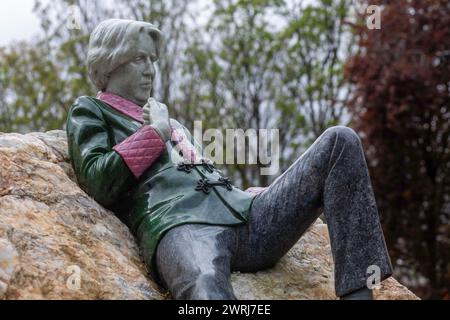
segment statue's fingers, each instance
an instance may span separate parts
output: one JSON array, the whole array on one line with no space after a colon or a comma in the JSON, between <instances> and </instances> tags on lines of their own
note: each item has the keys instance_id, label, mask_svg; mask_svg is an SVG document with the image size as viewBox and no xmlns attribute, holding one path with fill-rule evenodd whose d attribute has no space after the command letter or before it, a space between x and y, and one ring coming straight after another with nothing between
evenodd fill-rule
<instances>
[{"instance_id":1,"label":"statue's fingers","mask_svg":"<svg viewBox=\"0 0 450 320\"><path fill-rule=\"evenodd\" d=\"M157 101L154 101L150 102L150 112L158 112L160 110L159 105L155 102Z\"/></svg>"},{"instance_id":2,"label":"statue's fingers","mask_svg":"<svg viewBox=\"0 0 450 320\"><path fill-rule=\"evenodd\" d=\"M158 105L157 101L153 98L150 98L148 101L149 104L152 105Z\"/></svg>"},{"instance_id":3,"label":"statue's fingers","mask_svg":"<svg viewBox=\"0 0 450 320\"><path fill-rule=\"evenodd\" d=\"M162 103L158 102L159 106L162 110L167 110L168 109L166 105Z\"/></svg>"}]
</instances>

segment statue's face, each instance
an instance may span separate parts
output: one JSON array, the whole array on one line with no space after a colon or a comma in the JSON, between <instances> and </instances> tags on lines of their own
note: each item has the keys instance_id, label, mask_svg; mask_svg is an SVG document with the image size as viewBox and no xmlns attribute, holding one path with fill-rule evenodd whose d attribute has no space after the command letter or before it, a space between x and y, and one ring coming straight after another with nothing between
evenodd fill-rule
<instances>
[{"instance_id":1,"label":"statue's face","mask_svg":"<svg viewBox=\"0 0 450 320\"><path fill-rule=\"evenodd\" d=\"M131 54L129 62L120 66L111 73L106 91L112 92L136 103L142 106L146 103L151 94L155 71L153 63L157 57L156 46L151 36L143 32L139 34L139 38L135 48Z\"/></svg>"}]
</instances>

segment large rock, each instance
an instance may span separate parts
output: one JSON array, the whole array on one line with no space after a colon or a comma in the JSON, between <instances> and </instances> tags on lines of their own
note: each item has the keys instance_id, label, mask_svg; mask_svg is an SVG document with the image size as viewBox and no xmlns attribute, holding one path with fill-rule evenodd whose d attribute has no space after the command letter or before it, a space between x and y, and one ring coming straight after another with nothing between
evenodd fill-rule
<instances>
[{"instance_id":1,"label":"large rock","mask_svg":"<svg viewBox=\"0 0 450 320\"><path fill-rule=\"evenodd\" d=\"M169 298L168 294L158 291L158 287L149 277L132 236L126 227L109 211L104 209L82 191L77 185L68 159L66 138L64 131L51 131L46 133L16 134L0 134L0 298L9 299L162 299ZM232 281L237 297L243 299L334 299L333 268L326 226L318 220L287 255L272 269L252 274L233 273ZM416 299L417 297L393 279L388 279L382 283L381 289L375 292L377 299Z\"/></svg>"}]
</instances>

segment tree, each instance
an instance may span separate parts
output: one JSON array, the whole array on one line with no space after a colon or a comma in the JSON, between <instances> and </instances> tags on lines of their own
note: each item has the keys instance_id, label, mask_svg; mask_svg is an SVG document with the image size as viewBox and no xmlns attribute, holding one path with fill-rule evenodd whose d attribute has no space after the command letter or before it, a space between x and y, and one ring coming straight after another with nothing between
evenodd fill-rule
<instances>
[{"instance_id":1,"label":"tree","mask_svg":"<svg viewBox=\"0 0 450 320\"><path fill-rule=\"evenodd\" d=\"M351 30L347 23L351 16L352 1L346 0L333 1L329 0L320 0L314 5L303 6L299 3L294 3L293 7L287 7L284 14L287 18L287 24L282 33L283 43L281 47L283 54L283 64L279 68L284 82L281 98L297 105L300 114L308 125L303 127L304 131L302 133L308 137L310 142L315 140L327 127L341 123L350 91L343 74L343 67L346 58L353 49L353 39L351 35ZM282 100L277 103L283 104Z\"/></svg>"},{"instance_id":2,"label":"tree","mask_svg":"<svg viewBox=\"0 0 450 320\"><path fill-rule=\"evenodd\" d=\"M46 46L41 43L33 45L21 42L0 50L0 81L2 85L0 89L0 131L13 131L17 132L47 130L56 128L65 121L68 106L64 104L64 96L65 90L63 82L59 78L59 70Z\"/></svg>"},{"instance_id":3,"label":"tree","mask_svg":"<svg viewBox=\"0 0 450 320\"><path fill-rule=\"evenodd\" d=\"M64 128L65 114L75 98L81 95L95 95L96 91L89 81L85 64L90 31L102 20L113 17L150 21L162 30L163 38L154 96L168 105L171 115L189 127L196 120L202 120L204 129L215 128L221 130L229 128L252 129L279 129L280 172L287 168L326 127L342 122L347 89L342 77L343 63L351 36L344 24L351 0L323 0L306 3L301 1L265 0L188 1L184 0L117 0L110 2L67 0L52 2L36 0L35 11L41 19L42 37L35 42L27 44L30 50L45 51L44 57L31 62L29 54L21 56L20 65L26 66L50 63L56 82L34 81L33 92L45 92L47 105L51 101L59 105L60 113L50 123L45 117L35 126L28 126L26 121L20 128L3 125L0 130L26 131ZM227 167L234 183L243 187L254 185L266 186L277 176L260 175L260 169L266 165L255 147L233 151L235 157L246 153L257 160L257 165L239 164ZM0 100L3 108L26 114L32 105L29 101L18 100L15 93L32 94L23 88L23 82L7 82L0 90ZM0 71L0 77L21 77L28 80L27 75L17 74L25 71L19 68ZM13 122L19 119L5 112L4 120ZM36 111L34 119L38 120L45 111L45 107ZM269 138L269 144L277 142ZM8 53L12 48L5 48Z\"/></svg>"},{"instance_id":4,"label":"tree","mask_svg":"<svg viewBox=\"0 0 450 320\"><path fill-rule=\"evenodd\" d=\"M352 123L362 133L376 194L391 255L398 275L424 297L449 297L450 279L450 227L450 116L450 7L447 0L411 1L374 1L370 3L382 5L381 30L369 30L363 25L356 29L361 50L347 62L347 76L355 86L349 108L352 113ZM423 277L427 280L424 286L420 281Z\"/></svg>"},{"instance_id":5,"label":"tree","mask_svg":"<svg viewBox=\"0 0 450 320\"><path fill-rule=\"evenodd\" d=\"M229 0L214 2L208 23L206 35L201 32L190 51L192 59L185 64L187 73L196 74L197 90L202 94L191 98L217 128L280 128L279 142L281 157L281 170L286 169L312 141L320 135L327 127L342 122L347 90L343 75L343 65L349 45L344 39L351 39L351 34L344 23L349 14L350 1L320 1L304 5L299 1L267 0ZM227 170L229 174L240 180L243 186L256 185L266 186L275 176L265 176L258 173L263 166L258 155L253 155L258 160L256 166L236 165ZM246 149L245 154L256 153L256 149Z\"/></svg>"},{"instance_id":6,"label":"tree","mask_svg":"<svg viewBox=\"0 0 450 320\"><path fill-rule=\"evenodd\" d=\"M4 79L0 92L1 112L0 121L0 130L25 132L35 130L63 129L68 110L76 97L83 95L95 95L96 91L89 79L85 63L90 33L100 21L113 17L150 21L164 31L161 52L155 96L174 108L173 116L177 115L178 107L173 93L177 91L180 71L179 62L183 55L183 48L189 39L186 34L190 31L186 26L189 15L195 11L188 9L195 1L180 0L134 1L115 0L115 5L108 8L105 3L95 1L65 0L54 2L36 0L35 5L35 12L41 18L42 37L30 43L22 43L3 48L0 53L0 79ZM72 27L68 27L73 18L75 23ZM29 113L32 109L33 118ZM43 94L45 100L40 99ZM40 100L35 102L37 96Z\"/></svg>"}]
</instances>

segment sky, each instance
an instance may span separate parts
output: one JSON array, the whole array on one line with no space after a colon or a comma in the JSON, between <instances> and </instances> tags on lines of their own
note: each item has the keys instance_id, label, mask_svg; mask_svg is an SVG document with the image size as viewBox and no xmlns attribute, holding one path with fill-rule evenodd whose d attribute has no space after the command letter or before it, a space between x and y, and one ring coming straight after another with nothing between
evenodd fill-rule
<instances>
[{"instance_id":1,"label":"sky","mask_svg":"<svg viewBox=\"0 0 450 320\"><path fill-rule=\"evenodd\" d=\"M33 36L39 32L39 21L32 11L34 3L34 0L1 0L0 7L0 46L6 45L12 41L17 40L30 40Z\"/></svg>"},{"instance_id":2,"label":"sky","mask_svg":"<svg viewBox=\"0 0 450 320\"><path fill-rule=\"evenodd\" d=\"M33 8L35 0L0 0L0 46L4 46L7 45L13 41L24 40L31 40L34 35L38 34L40 30L39 19L33 12ZM200 3L201 3L205 0L201 0Z\"/></svg>"},{"instance_id":3,"label":"sky","mask_svg":"<svg viewBox=\"0 0 450 320\"><path fill-rule=\"evenodd\" d=\"M4 46L8 44L12 41L23 40L30 40L40 31L39 20L33 12L34 0L0 0L0 46ZM201 0L199 4L203 5L210 1ZM305 0L313 3L316 0Z\"/></svg>"}]
</instances>

